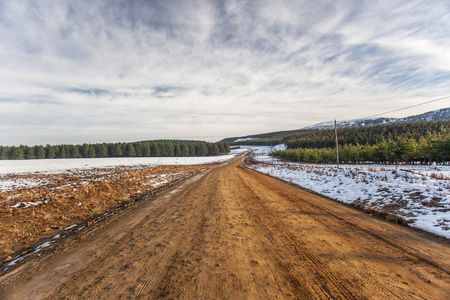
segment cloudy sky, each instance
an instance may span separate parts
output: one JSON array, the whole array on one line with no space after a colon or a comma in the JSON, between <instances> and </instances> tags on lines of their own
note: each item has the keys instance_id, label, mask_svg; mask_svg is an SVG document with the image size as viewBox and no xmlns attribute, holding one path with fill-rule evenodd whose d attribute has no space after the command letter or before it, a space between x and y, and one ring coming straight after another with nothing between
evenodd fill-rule
<instances>
[{"instance_id":1,"label":"cloudy sky","mask_svg":"<svg viewBox=\"0 0 450 300\"><path fill-rule=\"evenodd\" d=\"M192 0L130 1L0 0L0 145L132 141L163 138L184 138L214 141L227 137L299 128L335 118L339 120L361 118L450 95L450 0L385 0L210 1ZM447 99L386 115L390 117L402 117L450 106Z\"/></svg>"}]
</instances>

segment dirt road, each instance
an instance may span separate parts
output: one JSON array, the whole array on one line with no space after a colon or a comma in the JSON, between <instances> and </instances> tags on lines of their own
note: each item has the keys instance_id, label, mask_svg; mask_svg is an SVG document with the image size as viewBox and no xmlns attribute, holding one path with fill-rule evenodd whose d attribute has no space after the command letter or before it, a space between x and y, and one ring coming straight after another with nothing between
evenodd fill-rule
<instances>
[{"instance_id":1,"label":"dirt road","mask_svg":"<svg viewBox=\"0 0 450 300\"><path fill-rule=\"evenodd\" d=\"M450 244L428 238L423 234L381 221L330 200L309 193L277 180L242 167L240 160L230 165L197 175L157 197L143 201L133 207L76 237L64 241L54 253L47 253L27 263L15 271L0 278L0 298L5 299L111 299L157 299L161 298L204 299L268 299L272 298L321 299L450 299Z\"/></svg>"}]
</instances>

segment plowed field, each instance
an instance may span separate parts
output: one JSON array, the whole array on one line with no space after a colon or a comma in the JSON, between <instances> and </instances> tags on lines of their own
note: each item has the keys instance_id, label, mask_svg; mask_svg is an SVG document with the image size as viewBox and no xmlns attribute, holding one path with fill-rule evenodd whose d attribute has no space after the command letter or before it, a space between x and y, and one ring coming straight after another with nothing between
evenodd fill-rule
<instances>
[{"instance_id":1,"label":"plowed field","mask_svg":"<svg viewBox=\"0 0 450 300\"><path fill-rule=\"evenodd\" d=\"M204 299L269 299L273 298L320 299L450 299L450 248L448 243L415 231L379 220L353 209L245 168L239 160L229 165L196 175L158 196L142 202L75 237L66 239L52 251L35 258L0 278L0 298L5 299L112 299L157 299L161 298Z\"/></svg>"}]
</instances>

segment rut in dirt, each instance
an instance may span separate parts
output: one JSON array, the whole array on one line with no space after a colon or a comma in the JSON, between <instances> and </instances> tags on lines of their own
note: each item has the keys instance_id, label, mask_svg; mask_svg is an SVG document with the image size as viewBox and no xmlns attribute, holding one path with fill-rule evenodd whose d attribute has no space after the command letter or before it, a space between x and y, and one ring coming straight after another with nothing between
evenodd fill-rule
<instances>
[{"instance_id":1,"label":"rut in dirt","mask_svg":"<svg viewBox=\"0 0 450 300\"><path fill-rule=\"evenodd\" d=\"M1 277L0 298L5 299L133 298L142 299L178 298L231 299L268 299L272 298L303 299L450 299L450 252L448 243L437 240L422 233L375 219L358 211L243 167L240 159L229 165L196 175L157 197L144 201L80 236L64 242L55 253L49 253L26 264L14 274Z\"/></svg>"}]
</instances>

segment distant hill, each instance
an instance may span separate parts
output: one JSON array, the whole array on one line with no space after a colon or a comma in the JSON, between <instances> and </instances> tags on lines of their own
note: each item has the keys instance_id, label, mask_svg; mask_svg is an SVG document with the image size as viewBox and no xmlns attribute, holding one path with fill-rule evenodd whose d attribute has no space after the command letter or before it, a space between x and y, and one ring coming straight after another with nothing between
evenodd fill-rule
<instances>
[{"instance_id":1,"label":"distant hill","mask_svg":"<svg viewBox=\"0 0 450 300\"><path fill-rule=\"evenodd\" d=\"M450 120L450 106L449 108L445 108L433 111L428 112L423 114L412 116L404 118L398 119L397 122L407 122L428 121L449 120Z\"/></svg>"},{"instance_id":2,"label":"distant hill","mask_svg":"<svg viewBox=\"0 0 450 300\"><path fill-rule=\"evenodd\" d=\"M364 126L371 126L383 124L387 124L409 122L427 121L450 120L450 108L444 108L438 110L427 112L423 114L411 116L403 118L386 118L364 119L338 121L339 128L348 128ZM324 122L318 123L314 125L303 128L305 129L317 129L321 130L334 128L334 121Z\"/></svg>"},{"instance_id":3,"label":"distant hill","mask_svg":"<svg viewBox=\"0 0 450 300\"><path fill-rule=\"evenodd\" d=\"M309 131L329 129L334 127L334 121L326 121L328 122L323 122L297 130L282 131L260 134L251 135L236 137L226 138L220 141L230 143L230 145L246 144L247 145L274 145L283 142L284 137L290 135ZM403 118L384 118L364 119L360 119L339 121L338 124L339 128L348 128L366 126L373 126L383 124L388 124L409 122L428 121L450 120L450 107L423 113L425 114L416 115Z\"/></svg>"},{"instance_id":4,"label":"distant hill","mask_svg":"<svg viewBox=\"0 0 450 300\"><path fill-rule=\"evenodd\" d=\"M240 137L236 137L226 138L220 141L221 142L230 143L230 145L244 144L247 145L274 145L282 143L284 137L293 134L304 131L304 129L297 129L299 130L280 131L261 134L258 134Z\"/></svg>"},{"instance_id":5,"label":"distant hill","mask_svg":"<svg viewBox=\"0 0 450 300\"><path fill-rule=\"evenodd\" d=\"M337 123L340 129L341 128L347 128L365 126L372 126L384 124L389 124L394 123L398 120L394 118L377 118L375 119L362 119L348 120L338 121ZM317 130L321 130L334 128L334 121L326 121L328 122L323 122L308 126L303 129Z\"/></svg>"}]
</instances>

